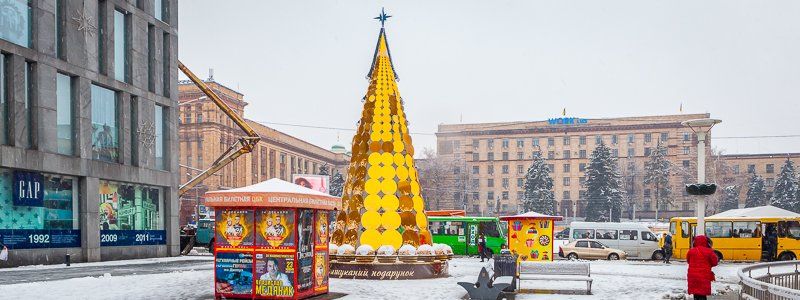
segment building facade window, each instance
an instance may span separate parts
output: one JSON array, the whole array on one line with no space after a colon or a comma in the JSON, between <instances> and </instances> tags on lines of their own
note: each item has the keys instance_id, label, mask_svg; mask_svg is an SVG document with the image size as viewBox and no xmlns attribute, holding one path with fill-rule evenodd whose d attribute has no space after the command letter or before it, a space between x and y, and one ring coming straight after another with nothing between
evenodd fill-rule
<instances>
[{"instance_id":1,"label":"building facade window","mask_svg":"<svg viewBox=\"0 0 800 300\"><path fill-rule=\"evenodd\" d=\"M540 145L539 140L539 138L532 138L532 145L534 146L538 146Z\"/></svg>"},{"instance_id":2,"label":"building facade window","mask_svg":"<svg viewBox=\"0 0 800 300\"><path fill-rule=\"evenodd\" d=\"M598 145L602 143L602 135L597 135L595 138L595 144Z\"/></svg>"},{"instance_id":3,"label":"building facade window","mask_svg":"<svg viewBox=\"0 0 800 300\"><path fill-rule=\"evenodd\" d=\"M516 144L518 148L523 148L524 146L524 140L522 139L517 139Z\"/></svg>"},{"instance_id":4,"label":"building facade window","mask_svg":"<svg viewBox=\"0 0 800 300\"><path fill-rule=\"evenodd\" d=\"M524 173L524 169L523 165L517 165L517 174L522 174Z\"/></svg>"},{"instance_id":5,"label":"building facade window","mask_svg":"<svg viewBox=\"0 0 800 300\"><path fill-rule=\"evenodd\" d=\"M492 165L488 165L487 169L487 173L491 175L492 174L494 174L494 166Z\"/></svg>"},{"instance_id":6,"label":"building facade window","mask_svg":"<svg viewBox=\"0 0 800 300\"><path fill-rule=\"evenodd\" d=\"M765 184L767 187L771 187L774 186L774 178L768 178L765 180Z\"/></svg>"},{"instance_id":7,"label":"building facade window","mask_svg":"<svg viewBox=\"0 0 800 300\"><path fill-rule=\"evenodd\" d=\"M502 187L504 188L508 188L509 186L509 179L507 178L502 178Z\"/></svg>"},{"instance_id":8,"label":"building facade window","mask_svg":"<svg viewBox=\"0 0 800 300\"><path fill-rule=\"evenodd\" d=\"M472 161L477 161L481 160L479 158L479 153L475 152L476 153L472 153Z\"/></svg>"},{"instance_id":9,"label":"building facade window","mask_svg":"<svg viewBox=\"0 0 800 300\"><path fill-rule=\"evenodd\" d=\"M493 139L487 139L487 148L491 150L492 148L493 150L494 141Z\"/></svg>"},{"instance_id":10,"label":"building facade window","mask_svg":"<svg viewBox=\"0 0 800 300\"><path fill-rule=\"evenodd\" d=\"M766 164L766 173L774 173L774 164Z\"/></svg>"},{"instance_id":11,"label":"building facade window","mask_svg":"<svg viewBox=\"0 0 800 300\"><path fill-rule=\"evenodd\" d=\"M631 144L635 142L635 134L628 134L627 138L628 137L627 141L630 145Z\"/></svg>"},{"instance_id":12,"label":"building facade window","mask_svg":"<svg viewBox=\"0 0 800 300\"><path fill-rule=\"evenodd\" d=\"M587 150L579 150L579 158L587 158Z\"/></svg>"},{"instance_id":13,"label":"building facade window","mask_svg":"<svg viewBox=\"0 0 800 300\"><path fill-rule=\"evenodd\" d=\"M74 136L73 127L73 106L72 77L57 72L56 79L56 103L57 101L56 114L57 152L66 155L73 155L74 151L73 136Z\"/></svg>"},{"instance_id":14,"label":"building facade window","mask_svg":"<svg viewBox=\"0 0 800 300\"><path fill-rule=\"evenodd\" d=\"M688 146L685 146L682 148L683 152L682 151L683 155L688 155L690 154L690 150Z\"/></svg>"},{"instance_id":15,"label":"building facade window","mask_svg":"<svg viewBox=\"0 0 800 300\"><path fill-rule=\"evenodd\" d=\"M570 145L570 141L571 137L569 136L564 136L563 139L563 145Z\"/></svg>"},{"instance_id":16,"label":"building facade window","mask_svg":"<svg viewBox=\"0 0 800 300\"><path fill-rule=\"evenodd\" d=\"M522 178L518 178L517 181L517 187L523 187L524 185L524 179Z\"/></svg>"},{"instance_id":17,"label":"building facade window","mask_svg":"<svg viewBox=\"0 0 800 300\"><path fill-rule=\"evenodd\" d=\"M570 159L571 157L571 152L568 150L563 150L563 158L566 159Z\"/></svg>"},{"instance_id":18,"label":"building facade window","mask_svg":"<svg viewBox=\"0 0 800 300\"><path fill-rule=\"evenodd\" d=\"M627 151L628 152L627 155L629 157L634 157L635 155L635 148L628 148Z\"/></svg>"},{"instance_id":19,"label":"building facade window","mask_svg":"<svg viewBox=\"0 0 800 300\"><path fill-rule=\"evenodd\" d=\"M508 200L509 198L509 193L508 191L504 191L500 194L502 195L502 200ZM502 204L506 206L508 205L506 204ZM505 208L504 209L505 211Z\"/></svg>"},{"instance_id":20,"label":"building facade window","mask_svg":"<svg viewBox=\"0 0 800 300\"><path fill-rule=\"evenodd\" d=\"M31 0L7 0L2 2L2 13L3 19L0 23L0 38L23 47L31 47L31 21L32 17Z\"/></svg>"},{"instance_id":21,"label":"building facade window","mask_svg":"<svg viewBox=\"0 0 800 300\"><path fill-rule=\"evenodd\" d=\"M492 161L494 160L494 154L493 152L489 152L488 154L487 152L487 160Z\"/></svg>"},{"instance_id":22,"label":"building facade window","mask_svg":"<svg viewBox=\"0 0 800 300\"><path fill-rule=\"evenodd\" d=\"M756 169L755 164L749 164L748 167L747 172L751 174L756 172L755 171Z\"/></svg>"},{"instance_id":23,"label":"building facade window","mask_svg":"<svg viewBox=\"0 0 800 300\"><path fill-rule=\"evenodd\" d=\"M509 166L507 165L502 165L501 171L502 169L502 174L509 174Z\"/></svg>"},{"instance_id":24,"label":"building facade window","mask_svg":"<svg viewBox=\"0 0 800 300\"><path fill-rule=\"evenodd\" d=\"M555 157L555 152L553 151L549 151L548 154L547 159L554 159Z\"/></svg>"},{"instance_id":25,"label":"building facade window","mask_svg":"<svg viewBox=\"0 0 800 300\"><path fill-rule=\"evenodd\" d=\"M660 141L666 143L668 140L668 133L662 133L660 134L661 138L660 136Z\"/></svg>"},{"instance_id":26,"label":"building facade window","mask_svg":"<svg viewBox=\"0 0 800 300\"><path fill-rule=\"evenodd\" d=\"M91 88L92 130L92 157L95 159L110 162L118 162L119 152L117 101L117 94L113 91L93 84Z\"/></svg>"},{"instance_id":27,"label":"building facade window","mask_svg":"<svg viewBox=\"0 0 800 300\"><path fill-rule=\"evenodd\" d=\"M80 228L78 179L74 177L5 169L0 169L0 217L0 233L3 237L3 244L11 249L42 248L43 243L47 244L46 248L80 247ZM39 186L41 190L29 190L28 194L15 192L20 186L25 190L25 186Z\"/></svg>"},{"instance_id":28,"label":"building facade window","mask_svg":"<svg viewBox=\"0 0 800 300\"><path fill-rule=\"evenodd\" d=\"M579 166L579 172L584 172L586 168L586 163L580 163Z\"/></svg>"},{"instance_id":29,"label":"building facade window","mask_svg":"<svg viewBox=\"0 0 800 300\"><path fill-rule=\"evenodd\" d=\"M163 195L161 188L155 187L100 180L99 213L101 236L101 246L105 242L103 236L107 231L128 230L164 230L164 225L163 210L164 212ZM162 240L161 244L166 242Z\"/></svg>"},{"instance_id":30,"label":"building facade window","mask_svg":"<svg viewBox=\"0 0 800 300\"><path fill-rule=\"evenodd\" d=\"M615 145L618 143L618 136L616 135L611 135L611 143Z\"/></svg>"},{"instance_id":31,"label":"building facade window","mask_svg":"<svg viewBox=\"0 0 800 300\"><path fill-rule=\"evenodd\" d=\"M648 156L649 157L651 153L651 148L649 147L645 147L644 150L644 156Z\"/></svg>"},{"instance_id":32,"label":"building facade window","mask_svg":"<svg viewBox=\"0 0 800 300\"><path fill-rule=\"evenodd\" d=\"M571 198L570 193L570 191L563 191L562 194L562 199L565 200L569 200Z\"/></svg>"},{"instance_id":33,"label":"building facade window","mask_svg":"<svg viewBox=\"0 0 800 300\"><path fill-rule=\"evenodd\" d=\"M547 139L548 143L548 146L554 146L554 138L552 137L548 137Z\"/></svg>"},{"instance_id":34,"label":"building facade window","mask_svg":"<svg viewBox=\"0 0 800 300\"><path fill-rule=\"evenodd\" d=\"M167 148L166 135L167 129L165 128L167 116L166 108L156 104L155 107L154 119L155 133L155 161L157 169L166 170L168 162L166 161L167 153ZM202 147L198 142L198 148ZM200 152L200 149L197 150Z\"/></svg>"},{"instance_id":35,"label":"building facade window","mask_svg":"<svg viewBox=\"0 0 800 300\"><path fill-rule=\"evenodd\" d=\"M487 200L494 200L494 193L493 191L489 191L488 193L487 191Z\"/></svg>"},{"instance_id":36,"label":"building facade window","mask_svg":"<svg viewBox=\"0 0 800 300\"><path fill-rule=\"evenodd\" d=\"M478 166L472 166L472 174L479 174L480 172L480 167Z\"/></svg>"},{"instance_id":37,"label":"building facade window","mask_svg":"<svg viewBox=\"0 0 800 300\"><path fill-rule=\"evenodd\" d=\"M126 76L127 72L128 59L127 50L127 33L128 31L125 12L116 9L114 12L114 76L116 80L126 82L128 81Z\"/></svg>"},{"instance_id":38,"label":"building facade window","mask_svg":"<svg viewBox=\"0 0 800 300\"><path fill-rule=\"evenodd\" d=\"M690 161L688 160L684 160L682 161L682 165L685 169L686 168L690 167Z\"/></svg>"},{"instance_id":39,"label":"building facade window","mask_svg":"<svg viewBox=\"0 0 800 300\"><path fill-rule=\"evenodd\" d=\"M652 139L652 134L650 133L645 133L644 136L644 142L646 143L650 143Z\"/></svg>"},{"instance_id":40,"label":"building facade window","mask_svg":"<svg viewBox=\"0 0 800 300\"><path fill-rule=\"evenodd\" d=\"M570 166L572 165L568 164L563 164L563 172L568 173L570 172Z\"/></svg>"},{"instance_id":41,"label":"building facade window","mask_svg":"<svg viewBox=\"0 0 800 300\"><path fill-rule=\"evenodd\" d=\"M502 152L502 160L509 160L509 156L508 152Z\"/></svg>"},{"instance_id":42,"label":"building facade window","mask_svg":"<svg viewBox=\"0 0 800 300\"><path fill-rule=\"evenodd\" d=\"M166 16L166 8L168 5L167 1L169 0L154 0L154 17L159 20L163 22L165 22Z\"/></svg>"},{"instance_id":43,"label":"building facade window","mask_svg":"<svg viewBox=\"0 0 800 300\"><path fill-rule=\"evenodd\" d=\"M509 146L509 139L502 139L502 148L507 149Z\"/></svg>"},{"instance_id":44,"label":"building facade window","mask_svg":"<svg viewBox=\"0 0 800 300\"><path fill-rule=\"evenodd\" d=\"M519 160L523 160L524 158L524 152L517 152L517 159Z\"/></svg>"},{"instance_id":45,"label":"building facade window","mask_svg":"<svg viewBox=\"0 0 800 300\"><path fill-rule=\"evenodd\" d=\"M586 136L580 136L579 139L579 145L586 145L587 141L587 140Z\"/></svg>"},{"instance_id":46,"label":"building facade window","mask_svg":"<svg viewBox=\"0 0 800 300\"><path fill-rule=\"evenodd\" d=\"M564 177L563 180L563 185L565 186L569 186L571 181L570 178L571 177Z\"/></svg>"}]
</instances>

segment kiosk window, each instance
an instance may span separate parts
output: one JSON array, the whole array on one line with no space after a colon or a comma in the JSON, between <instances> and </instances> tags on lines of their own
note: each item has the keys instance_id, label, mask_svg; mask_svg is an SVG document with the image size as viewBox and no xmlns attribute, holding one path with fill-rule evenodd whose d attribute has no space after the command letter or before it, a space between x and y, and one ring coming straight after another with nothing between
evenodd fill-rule
<instances>
[{"instance_id":1,"label":"kiosk window","mask_svg":"<svg viewBox=\"0 0 800 300\"><path fill-rule=\"evenodd\" d=\"M612 240L616 240L618 236L617 234L618 234L617 230L609 230L600 229L596 230L596 239Z\"/></svg>"},{"instance_id":2,"label":"kiosk window","mask_svg":"<svg viewBox=\"0 0 800 300\"><path fill-rule=\"evenodd\" d=\"M595 238L595 234L594 230L590 229L574 229L573 232L573 239L593 239Z\"/></svg>"}]
</instances>

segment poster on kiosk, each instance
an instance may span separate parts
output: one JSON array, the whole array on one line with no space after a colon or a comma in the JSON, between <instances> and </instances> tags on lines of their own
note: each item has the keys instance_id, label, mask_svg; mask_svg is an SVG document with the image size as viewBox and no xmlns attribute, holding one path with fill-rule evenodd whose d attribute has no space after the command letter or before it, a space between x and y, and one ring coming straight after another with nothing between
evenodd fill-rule
<instances>
[{"instance_id":1,"label":"poster on kiosk","mask_svg":"<svg viewBox=\"0 0 800 300\"><path fill-rule=\"evenodd\" d=\"M277 298L300 299L328 293L328 250L329 212L341 206L341 199L324 193L277 179L272 179L255 185L236 189L210 192L206 194L206 205L215 208L215 297L223 298L273 299Z\"/></svg>"}]
</instances>

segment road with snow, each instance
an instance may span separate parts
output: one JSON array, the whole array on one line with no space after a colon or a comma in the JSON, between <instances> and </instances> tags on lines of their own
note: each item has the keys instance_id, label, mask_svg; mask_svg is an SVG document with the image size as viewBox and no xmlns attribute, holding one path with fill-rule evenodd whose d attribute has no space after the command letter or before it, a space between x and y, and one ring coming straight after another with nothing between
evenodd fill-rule
<instances>
[{"instance_id":1,"label":"road with snow","mask_svg":"<svg viewBox=\"0 0 800 300\"><path fill-rule=\"evenodd\" d=\"M15 299L213 299L213 262L210 256L184 257L78 264L69 267L61 266L34 266L0 270L0 294ZM639 261L592 261L593 295L559 294L519 294L517 299L645 299L680 298L685 290L686 263L678 262L668 265L655 262ZM330 279L331 291L348 295L341 299L463 299L466 293L457 283L461 281L474 282L481 267L491 268L490 263L482 263L474 258L455 258L450 265L451 277L431 280L381 281ZM711 299L733 299L738 288L736 270L748 264L734 263L724 263L714 269L718 279L713 285L714 292L726 294ZM579 282L524 282L521 287L528 290L570 290L578 293L585 285Z\"/></svg>"}]
</instances>

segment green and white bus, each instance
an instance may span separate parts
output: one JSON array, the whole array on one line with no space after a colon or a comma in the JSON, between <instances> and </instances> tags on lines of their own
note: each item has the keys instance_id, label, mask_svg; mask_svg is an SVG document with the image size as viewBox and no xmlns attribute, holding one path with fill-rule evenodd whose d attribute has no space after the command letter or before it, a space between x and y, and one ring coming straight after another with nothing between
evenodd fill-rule
<instances>
[{"instance_id":1,"label":"green and white bus","mask_svg":"<svg viewBox=\"0 0 800 300\"><path fill-rule=\"evenodd\" d=\"M497 217L474 217L452 216L431 216L428 218L429 224L429 229L434 243L446 244L450 246L456 255L474 255L478 254L478 238L481 233L485 235L487 247L494 253L499 253L502 246L506 244L507 239L503 230L504 227Z\"/></svg>"}]
</instances>

